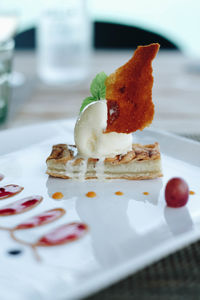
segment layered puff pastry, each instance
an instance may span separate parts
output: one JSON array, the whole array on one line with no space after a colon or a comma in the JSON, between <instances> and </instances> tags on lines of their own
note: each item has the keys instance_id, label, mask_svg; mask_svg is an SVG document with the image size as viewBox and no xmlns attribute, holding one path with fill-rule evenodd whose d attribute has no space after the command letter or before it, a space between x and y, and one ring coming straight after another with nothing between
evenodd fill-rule
<instances>
[{"instance_id":1,"label":"layered puff pastry","mask_svg":"<svg viewBox=\"0 0 200 300\"><path fill-rule=\"evenodd\" d=\"M90 158L86 159L78 156L76 147L75 145L59 144L53 146L51 154L46 160L47 166L47 172L50 176L68 179L118 179L138 180L147 179L153 179L162 176L161 163L161 157L158 143L156 143L147 145L133 144L131 151L124 155L118 155L112 158L98 159Z\"/></svg>"}]
</instances>

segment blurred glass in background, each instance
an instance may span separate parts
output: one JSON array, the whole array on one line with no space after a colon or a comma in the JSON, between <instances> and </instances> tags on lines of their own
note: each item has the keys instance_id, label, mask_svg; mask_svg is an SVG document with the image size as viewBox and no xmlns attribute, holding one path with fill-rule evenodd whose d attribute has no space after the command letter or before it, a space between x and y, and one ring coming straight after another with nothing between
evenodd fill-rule
<instances>
[{"instance_id":1,"label":"blurred glass in background","mask_svg":"<svg viewBox=\"0 0 200 300\"><path fill-rule=\"evenodd\" d=\"M63 0L61 1L46 1L44 6L40 15L36 33L37 33L37 47L38 69L38 74L41 79L47 83L52 84L73 83L78 82L84 79L88 73L89 63L89 57L91 50L91 27L87 11L86 0Z\"/></svg>"},{"instance_id":2,"label":"blurred glass in background","mask_svg":"<svg viewBox=\"0 0 200 300\"><path fill-rule=\"evenodd\" d=\"M90 17L92 21L111 22L111 23L124 24L130 26L134 26L162 35L174 44L183 52L190 55L195 55L200 57L200 41L199 37L200 17L199 19L200 4L200 0L167 0L163 1L157 0L142 0L138 1L134 0L125 0L121 1L111 0L103 0L99 1L95 0L82 0L87 3ZM17 11L20 19L20 23L19 32L35 27L45 6L54 3L54 7L57 9L65 3L71 2L72 3L77 1L63 0L64 1L40 0L31 1L23 0L7 0L0 3L0 12L5 11Z\"/></svg>"},{"instance_id":3,"label":"blurred glass in background","mask_svg":"<svg viewBox=\"0 0 200 300\"><path fill-rule=\"evenodd\" d=\"M11 94L10 79L11 78L12 62L13 56L14 42L11 38L10 40L0 42L0 125L4 124L7 118L10 99Z\"/></svg>"}]
</instances>

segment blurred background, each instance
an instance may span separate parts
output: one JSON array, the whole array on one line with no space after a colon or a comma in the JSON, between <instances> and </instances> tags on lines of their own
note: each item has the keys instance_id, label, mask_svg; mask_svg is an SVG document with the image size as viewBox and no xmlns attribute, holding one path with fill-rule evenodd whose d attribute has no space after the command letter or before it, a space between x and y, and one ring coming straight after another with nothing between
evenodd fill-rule
<instances>
[{"instance_id":1,"label":"blurred background","mask_svg":"<svg viewBox=\"0 0 200 300\"><path fill-rule=\"evenodd\" d=\"M199 100L200 82L200 40L199 36L200 22L199 14L200 8L200 0L167 0L163 1L155 0L150 1L146 0L135 1L131 0L116 1L112 0L103 0L99 1L91 0L34 0L7 0L0 4L0 128L22 126L35 123L76 117L83 99L89 95L90 82L97 72L104 71L108 74L127 61L137 46L157 42L162 46L158 56L154 63L154 72L155 82L152 96L156 106L156 113L153 127L180 133L195 133L199 132L200 108Z\"/></svg>"},{"instance_id":2,"label":"blurred background","mask_svg":"<svg viewBox=\"0 0 200 300\"><path fill-rule=\"evenodd\" d=\"M199 55L200 49L200 40L198 39L200 19L199 18L200 2L197 0L168 0L164 1L154 0L150 1L146 0L137 1L131 0L118 1L110 0L104 0L98 1L92 0L84 1L87 6L89 16L94 28L94 36L93 45L97 48L103 47L126 48L133 47L135 43L143 42L143 37L148 40L151 40L150 35L154 35L162 42L164 47L170 48L176 47L187 53L195 54ZM18 35L16 39L16 48L31 48L35 47L35 30L41 20L41 16L44 10L63 8L69 0L61 0L55 1L49 0L38 0L34 1L24 0L8 0L0 4L1 14L8 17L13 18L13 23L17 25L16 32ZM124 30L125 36L121 36L122 42L119 37L120 33L116 36L108 36L109 31L106 37L104 29L107 23L112 24L118 24L120 30ZM128 33L136 33L131 37ZM107 30L111 30L112 25Z\"/></svg>"}]
</instances>

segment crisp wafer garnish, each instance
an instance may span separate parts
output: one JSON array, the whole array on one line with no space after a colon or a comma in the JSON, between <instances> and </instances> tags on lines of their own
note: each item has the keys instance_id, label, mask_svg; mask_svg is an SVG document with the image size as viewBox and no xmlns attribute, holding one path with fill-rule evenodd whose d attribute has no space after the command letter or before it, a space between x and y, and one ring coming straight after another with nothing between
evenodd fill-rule
<instances>
[{"instance_id":1,"label":"crisp wafer garnish","mask_svg":"<svg viewBox=\"0 0 200 300\"><path fill-rule=\"evenodd\" d=\"M139 46L136 50L132 58L124 65L118 69L106 79L106 95L108 110L108 116L106 132L128 133L143 129L147 126L151 124L154 114L154 105L152 101L152 88L153 84L152 67L152 61L156 55L159 49L159 44L155 43L147 46Z\"/></svg>"}]
</instances>

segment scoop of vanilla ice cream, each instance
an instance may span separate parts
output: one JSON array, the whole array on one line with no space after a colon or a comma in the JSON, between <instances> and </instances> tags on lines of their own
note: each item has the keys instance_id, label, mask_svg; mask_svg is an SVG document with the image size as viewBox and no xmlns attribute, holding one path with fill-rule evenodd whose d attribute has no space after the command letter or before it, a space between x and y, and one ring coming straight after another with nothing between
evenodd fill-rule
<instances>
[{"instance_id":1,"label":"scoop of vanilla ice cream","mask_svg":"<svg viewBox=\"0 0 200 300\"><path fill-rule=\"evenodd\" d=\"M119 154L125 154L132 149L132 134L118 133L114 132L108 133L103 133L107 125L107 105L106 100L101 100L92 103L85 108L80 115L76 123L74 133L75 143L77 147L80 156L96 158L109 157L113 157Z\"/></svg>"}]
</instances>

